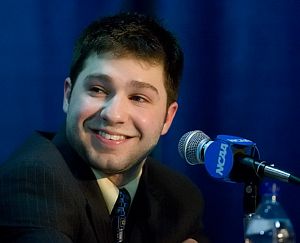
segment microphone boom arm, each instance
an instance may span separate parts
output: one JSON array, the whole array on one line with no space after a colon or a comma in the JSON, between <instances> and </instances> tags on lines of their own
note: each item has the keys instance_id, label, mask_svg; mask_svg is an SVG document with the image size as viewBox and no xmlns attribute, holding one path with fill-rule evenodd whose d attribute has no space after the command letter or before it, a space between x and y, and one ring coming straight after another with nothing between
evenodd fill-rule
<instances>
[{"instance_id":1,"label":"microphone boom arm","mask_svg":"<svg viewBox=\"0 0 300 243\"><path fill-rule=\"evenodd\" d=\"M241 159L240 160L241 163L247 166L251 166L255 171L255 172L258 177L262 177L266 176L275 179L285 182L289 183L298 184L300 185L300 178L297 177L287 172L278 169L273 167L275 165L267 165L265 161L260 161L260 162L248 157L245 157Z\"/></svg>"}]
</instances>

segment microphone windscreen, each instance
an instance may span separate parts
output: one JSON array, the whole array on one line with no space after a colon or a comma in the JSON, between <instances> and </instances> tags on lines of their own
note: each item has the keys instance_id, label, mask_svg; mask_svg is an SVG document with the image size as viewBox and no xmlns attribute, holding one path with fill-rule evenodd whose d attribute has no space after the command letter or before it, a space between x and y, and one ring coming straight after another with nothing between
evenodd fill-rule
<instances>
[{"instance_id":1,"label":"microphone windscreen","mask_svg":"<svg viewBox=\"0 0 300 243\"><path fill-rule=\"evenodd\" d=\"M186 160L189 164L193 165L201 163L205 163L199 158L199 155L198 146L206 141L210 140L210 139L206 134L199 130L194 130L196 131L191 131L184 134L181 138L178 144L178 151L181 157Z\"/></svg>"}]
</instances>

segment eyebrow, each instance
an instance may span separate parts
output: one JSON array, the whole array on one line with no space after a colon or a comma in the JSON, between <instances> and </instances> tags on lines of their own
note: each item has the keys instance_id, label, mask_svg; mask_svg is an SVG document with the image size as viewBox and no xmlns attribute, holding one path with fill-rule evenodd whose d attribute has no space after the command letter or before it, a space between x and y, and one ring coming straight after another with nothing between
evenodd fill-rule
<instances>
[{"instance_id":1,"label":"eyebrow","mask_svg":"<svg viewBox=\"0 0 300 243\"><path fill-rule=\"evenodd\" d=\"M135 80L131 80L133 81L130 81L129 86L134 87L132 88L145 89L150 89L156 93L159 94L158 89L154 86L153 85L148 83ZM113 79L108 75L104 74L90 74L84 79L86 80L90 80L94 79L101 80L107 82L112 82Z\"/></svg>"},{"instance_id":2,"label":"eyebrow","mask_svg":"<svg viewBox=\"0 0 300 243\"><path fill-rule=\"evenodd\" d=\"M157 89L157 88L152 85L148 83L134 80L133 79L130 83L130 87L131 86L135 88L143 89L144 88L153 90L155 93L159 94L158 90Z\"/></svg>"},{"instance_id":3,"label":"eyebrow","mask_svg":"<svg viewBox=\"0 0 300 243\"><path fill-rule=\"evenodd\" d=\"M109 76L104 74L91 74L87 76L86 75L85 80L90 80L95 79L100 80L107 81L111 82L112 80L113 79Z\"/></svg>"}]
</instances>

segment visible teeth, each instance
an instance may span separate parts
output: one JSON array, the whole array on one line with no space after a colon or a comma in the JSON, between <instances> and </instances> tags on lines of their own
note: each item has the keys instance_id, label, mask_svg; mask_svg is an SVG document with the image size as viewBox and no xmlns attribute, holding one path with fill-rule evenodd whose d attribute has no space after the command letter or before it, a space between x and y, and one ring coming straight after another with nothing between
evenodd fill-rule
<instances>
[{"instance_id":1,"label":"visible teeth","mask_svg":"<svg viewBox=\"0 0 300 243\"><path fill-rule=\"evenodd\" d=\"M125 138L125 136L117 135L111 135L102 131L99 131L99 135L100 135L107 139L114 140L124 140Z\"/></svg>"}]
</instances>

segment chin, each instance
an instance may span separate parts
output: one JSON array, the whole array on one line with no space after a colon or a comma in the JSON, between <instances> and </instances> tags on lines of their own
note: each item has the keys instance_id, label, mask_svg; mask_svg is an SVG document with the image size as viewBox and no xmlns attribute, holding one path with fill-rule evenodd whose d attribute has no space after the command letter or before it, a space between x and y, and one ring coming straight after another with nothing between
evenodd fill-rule
<instances>
[{"instance_id":1,"label":"chin","mask_svg":"<svg viewBox=\"0 0 300 243\"><path fill-rule=\"evenodd\" d=\"M93 168L106 174L111 174L109 175L121 173L126 171L129 169L126 167L114 166L111 164L106 165L108 166L99 163L97 162L92 162L94 163L90 163L90 164Z\"/></svg>"}]
</instances>

